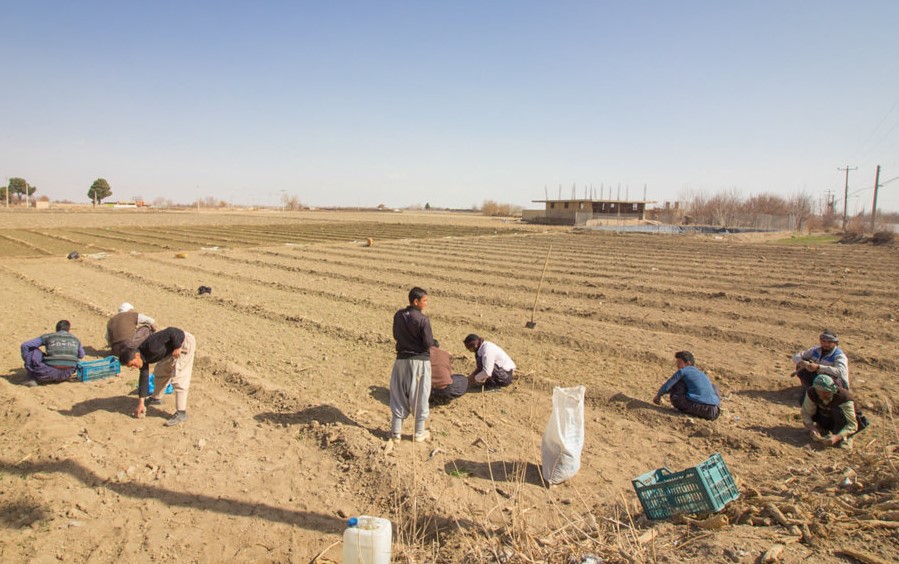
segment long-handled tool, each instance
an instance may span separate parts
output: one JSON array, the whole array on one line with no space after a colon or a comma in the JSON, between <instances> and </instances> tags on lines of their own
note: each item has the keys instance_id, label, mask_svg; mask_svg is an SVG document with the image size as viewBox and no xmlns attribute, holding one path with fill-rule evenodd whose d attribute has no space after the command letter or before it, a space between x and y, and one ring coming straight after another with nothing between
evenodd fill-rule
<instances>
[{"instance_id":1,"label":"long-handled tool","mask_svg":"<svg viewBox=\"0 0 899 564\"><path fill-rule=\"evenodd\" d=\"M552 244L551 244L548 251L545 261L543 270L536 294L534 305L532 311L531 320L526 323L526 328L532 329L536 327L536 323L534 320L536 309L539 298L540 293L546 273L548 262L552 248Z\"/></svg>"}]
</instances>

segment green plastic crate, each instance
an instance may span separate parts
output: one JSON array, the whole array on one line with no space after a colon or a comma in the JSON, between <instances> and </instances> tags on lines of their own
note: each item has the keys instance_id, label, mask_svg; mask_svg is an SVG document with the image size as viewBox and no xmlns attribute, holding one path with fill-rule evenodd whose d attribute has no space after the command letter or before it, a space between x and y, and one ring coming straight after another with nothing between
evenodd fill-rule
<instances>
[{"instance_id":1,"label":"green plastic crate","mask_svg":"<svg viewBox=\"0 0 899 564\"><path fill-rule=\"evenodd\" d=\"M739 497L739 492L729 471L721 455L717 453L698 465L679 472L672 472L666 467L642 475L632 480L633 485L646 514L652 520L665 519L677 514L707 513L720 511L725 505Z\"/></svg>"},{"instance_id":2,"label":"green plastic crate","mask_svg":"<svg viewBox=\"0 0 899 564\"><path fill-rule=\"evenodd\" d=\"M121 368L119 359L113 355L106 358L92 361L80 362L77 367L78 378L82 382L111 377L119 374Z\"/></svg>"}]
</instances>

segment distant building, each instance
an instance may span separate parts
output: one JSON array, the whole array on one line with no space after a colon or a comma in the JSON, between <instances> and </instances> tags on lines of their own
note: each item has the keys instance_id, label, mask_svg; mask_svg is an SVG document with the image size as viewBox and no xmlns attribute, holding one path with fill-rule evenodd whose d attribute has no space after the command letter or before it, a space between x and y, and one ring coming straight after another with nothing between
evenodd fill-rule
<instances>
[{"instance_id":1,"label":"distant building","mask_svg":"<svg viewBox=\"0 0 899 564\"><path fill-rule=\"evenodd\" d=\"M545 203L545 210L524 210L523 215L523 220L534 223L557 225L568 225L583 226L617 220L646 220L646 205L655 203L655 201L639 200L635 201L625 200L564 199L555 200L533 200L534 203Z\"/></svg>"}]
</instances>

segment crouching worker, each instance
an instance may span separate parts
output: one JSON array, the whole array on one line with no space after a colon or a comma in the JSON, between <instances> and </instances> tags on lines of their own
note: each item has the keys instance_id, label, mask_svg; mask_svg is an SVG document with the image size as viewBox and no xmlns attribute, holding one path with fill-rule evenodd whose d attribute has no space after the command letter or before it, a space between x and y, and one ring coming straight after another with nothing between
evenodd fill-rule
<instances>
[{"instance_id":1,"label":"crouching worker","mask_svg":"<svg viewBox=\"0 0 899 564\"><path fill-rule=\"evenodd\" d=\"M653 400L654 404L661 405L661 396L669 394L672 405L680 411L699 418L710 420L718 419L720 412L720 393L717 388L710 380L708 376L694 366L695 360L693 354L688 351L680 351L675 354L675 360L678 370L661 386Z\"/></svg>"},{"instance_id":2,"label":"crouching worker","mask_svg":"<svg viewBox=\"0 0 899 564\"><path fill-rule=\"evenodd\" d=\"M452 359L449 353L439 348L439 342L435 339L434 344L429 350L432 376L430 400L443 400L447 401L455 399L465 394L468 388L469 382L468 378L461 374L453 374L452 369Z\"/></svg>"},{"instance_id":3,"label":"crouching worker","mask_svg":"<svg viewBox=\"0 0 899 564\"><path fill-rule=\"evenodd\" d=\"M137 312L130 303L125 302L119 306L118 313L109 320L107 324L106 340L111 349L112 354L117 357L123 352L130 348L135 349L151 334L159 330L154 319L144 314Z\"/></svg>"},{"instance_id":4,"label":"crouching worker","mask_svg":"<svg viewBox=\"0 0 899 564\"><path fill-rule=\"evenodd\" d=\"M799 379L802 387L803 395L800 404L804 399L804 395L811 386L817 375L828 375L843 388L849 389L849 369L847 356L839 346L839 337L832 331L826 329L819 335L819 345L810 348L799 353L794 354L792 359L796 366L795 374Z\"/></svg>"},{"instance_id":5,"label":"crouching worker","mask_svg":"<svg viewBox=\"0 0 899 564\"><path fill-rule=\"evenodd\" d=\"M483 386L487 389L509 386L513 382L516 365L505 351L497 345L481 338L475 334L468 334L463 342L467 350L476 354L476 367L469 376L475 383Z\"/></svg>"},{"instance_id":6,"label":"crouching worker","mask_svg":"<svg viewBox=\"0 0 899 564\"><path fill-rule=\"evenodd\" d=\"M169 327L148 336L136 349L129 349L122 353L119 358L122 365L139 370L139 397L134 416L139 418L145 415L147 405L161 405L163 392L169 383L173 385L176 407L176 414L165 422L166 427L177 425L187 420L187 400L196 348L194 335L175 327ZM151 363L155 363L155 390L152 396L148 393L150 369Z\"/></svg>"},{"instance_id":7,"label":"crouching worker","mask_svg":"<svg viewBox=\"0 0 899 564\"><path fill-rule=\"evenodd\" d=\"M840 382L827 375L818 375L806 392L801 411L804 425L808 429L813 440L829 445L844 448L851 448L852 436L867 426L867 420L857 413L852 395Z\"/></svg>"},{"instance_id":8,"label":"crouching worker","mask_svg":"<svg viewBox=\"0 0 899 564\"><path fill-rule=\"evenodd\" d=\"M29 379L25 384L29 386L67 381L74 377L79 360L85 357L85 353L78 338L69 332L71 326L68 320L60 320L56 325L54 333L50 333L22 343L21 348L21 354Z\"/></svg>"}]
</instances>

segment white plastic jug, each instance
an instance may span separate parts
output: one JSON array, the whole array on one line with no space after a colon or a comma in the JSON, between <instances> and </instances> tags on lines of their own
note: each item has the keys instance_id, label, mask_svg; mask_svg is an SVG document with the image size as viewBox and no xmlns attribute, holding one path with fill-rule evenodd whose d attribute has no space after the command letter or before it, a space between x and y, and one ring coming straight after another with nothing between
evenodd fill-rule
<instances>
[{"instance_id":1,"label":"white plastic jug","mask_svg":"<svg viewBox=\"0 0 899 564\"><path fill-rule=\"evenodd\" d=\"M390 521L383 518L367 516L360 516L349 519L343 538L343 564L389 564L391 559L392 525Z\"/></svg>"}]
</instances>

